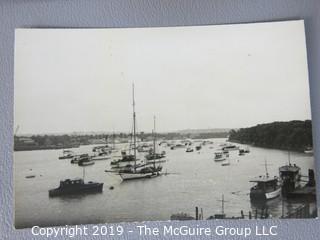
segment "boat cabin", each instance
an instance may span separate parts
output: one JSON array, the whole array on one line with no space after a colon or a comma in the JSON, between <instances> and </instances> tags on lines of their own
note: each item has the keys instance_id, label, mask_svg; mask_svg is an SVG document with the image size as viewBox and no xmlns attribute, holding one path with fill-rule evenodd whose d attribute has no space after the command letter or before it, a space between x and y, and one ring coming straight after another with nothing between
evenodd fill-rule
<instances>
[{"instance_id":1,"label":"boat cabin","mask_svg":"<svg viewBox=\"0 0 320 240\"><path fill-rule=\"evenodd\" d=\"M266 192L270 191L275 190L278 188L278 177L274 176L274 178L270 178L269 176L260 176L256 178L255 178L249 181L257 184L251 189L254 190L254 189L258 190L258 189L263 191Z\"/></svg>"},{"instance_id":2,"label":"boat cabin","mask_svg":"<svg viewBox=\"0 0 320 240\"><path fill-rule=\"evenodd\" d=\"M84 184L84 180L80 178L76 178L78 179L70 180L72 179L67 179L63 181L60 181L60 185L59 188L65 188L72 187L76 185L82 185Z\"/></svg>"}]
</instances>

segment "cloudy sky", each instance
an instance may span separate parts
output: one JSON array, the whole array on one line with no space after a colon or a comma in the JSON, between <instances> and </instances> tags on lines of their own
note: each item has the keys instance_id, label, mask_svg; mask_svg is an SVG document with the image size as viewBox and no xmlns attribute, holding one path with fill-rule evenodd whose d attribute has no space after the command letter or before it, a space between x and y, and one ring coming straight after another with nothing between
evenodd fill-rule
<instances>
[{"instance_id":1,"label":"cloudy sky","mask_svg":"<svg viewBox=\"0 0 320 240\"><path fill-rule=\"evenodd\" d=\"M157 118L157 131L166 131L186 129L221 128L232 128L245 127L267 122L292 120L296 119L303 120L311 118L304 28L303 20L286 22L232 25L186 27L117 29L16 29L15 56L15 126L20 125L19 133L57 133L79 131L130 131L132 127L132 82L135 84L137 123L138 131L151 131L153 124L153 115Z\"/></svg>"}]
</instances>

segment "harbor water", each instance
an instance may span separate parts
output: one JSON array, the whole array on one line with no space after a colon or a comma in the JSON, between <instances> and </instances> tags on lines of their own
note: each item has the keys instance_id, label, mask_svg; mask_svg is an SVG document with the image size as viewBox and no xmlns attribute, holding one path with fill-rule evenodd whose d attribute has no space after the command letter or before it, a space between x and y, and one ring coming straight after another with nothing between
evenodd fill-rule
<instances>
[{"instance_id":1,"label":"harbor water","mask_svg":"<svg viewBox=\"0 0 320 240\"><path fill-rule=\"evenodd\" d=\"M200 151L186 152L186 148L179 148L171 151L170 147L161 146L157 148L159 152L166 151L167 157L167 162L163 164L163 175L155 178L126 181L122 181L119 175L104 171L110 169L110 160L96 161L94 165L85 167L85 181L93 181L105 183L102 193L64 197L49 198L47 190L58 187L60 180L79 177L83 177L83 168L75 164L70 164L70 159L58 160L63 150L46 150L14 152L15 223L16 228L30 227L35 225L46 226L99 223L112 223L134 221L169 220L172 214L182 212L187 213L194 216L194 210L196 206L203 209L204 219L221 212L221 198L224 194L224 211L227 216L240 216L241 209L246 214L262 207L250 203L249 192L253 184L248 181L257 176L265 174L265 161L270 176L279 176L278 168L288 163L288 152L279 150L250 147L250 153L240 156L237 151L230 151L230 166L222 166L220 162L214 162L214 152L221 148L220 144L226 142L226 139L210 139L214 143L204 145ZM283 214L299 206L301 202L282 201L281 197L268 202L267 206L271 217L278 218ZM308 175L308 169L314 169L314 158L303 153L290 152L291 163L300 166L302 175ZM97 145L88 145L73 149L76 154L85 153L92 153L92 148ZM116 146L120 151L126 144L117 144ZM142 159L146 153L139 153L138 158ZM25 177L29 175L35 175L34 179ZM200 143L195 141L193 148ZM113 153L119 156L121 152ZM237 144L245 148L245 145ZM115 189L109 189L112 185Z\"/></svg>"}]
</instances>

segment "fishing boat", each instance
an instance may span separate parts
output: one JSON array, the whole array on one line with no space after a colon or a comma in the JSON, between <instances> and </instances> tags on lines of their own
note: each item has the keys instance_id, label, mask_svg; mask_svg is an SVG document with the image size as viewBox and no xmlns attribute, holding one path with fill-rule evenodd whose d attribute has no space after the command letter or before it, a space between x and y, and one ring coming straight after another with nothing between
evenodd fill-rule
<instances>
[{"instance_id":1,"label":"fishing boat","mask_svg":"<svg viewBox=\"0 0 320 240\"><path fill-rule=\"evenodd\" d=\"M249 147L247 147L244 149L244 153L250 153L250 151Z\"/></svg>"},{"instance_id":2,"label":"fishing boat","mask_svg":"<svg viewBox=\"0 0 320 240\"><path fill-rule=\"evenodd\" d=\"M222 161L226 160L226 156L222 153L224 152L215 152L215 155L214 160L217 161Z\"/></svg>"},{"instance_id":3,"label":"fishing boat","mask_svg":"<svg viewBox=\"0 0 320 240\"><path fill-rule=\"evenodd\" d=\"M253 201L263 201L271 199L273 199L280 196L281 192L281 185L279 184L279 180L277 176L271 177L269 175L267 169L267 164L265 160L265 165L266 175L260 176L257 177L249 181L255 183L255 184L250 190L250 200Z\"/></svg>"},{"instance_id":4,"label":"fishing boat","mask_svg":"<svg viewBox=\"0 0 320 240\"><path fill-rule=\"evenodd\" d=\"M137 147L136 134L136 117L135 108L134 89L134 84L132 89L133 103L133 153L134 151L133 158L134 162L133 167L123 170L119 170L119 174L123 181L127 180L131 180L135 179L148 178L160 176L160 174L162 170L162 166L158 165L157 167L155 163L154 163L150 165L148 164L138 166L137 163L137 158L136 154L137 150L136 145Z\"/></svg>"},{"instance_id":5,"label":"fishing boat","mask_svg":"<svg viewBox=\"0 0 320 240\"><path fill-rule=\"evenodd\" d=\"M60 160L65 159L69 159L74 157L74 155L73 151L69 150L63 150L62 156L59 156L59 158Z\"/></svg>"}]
</instances>

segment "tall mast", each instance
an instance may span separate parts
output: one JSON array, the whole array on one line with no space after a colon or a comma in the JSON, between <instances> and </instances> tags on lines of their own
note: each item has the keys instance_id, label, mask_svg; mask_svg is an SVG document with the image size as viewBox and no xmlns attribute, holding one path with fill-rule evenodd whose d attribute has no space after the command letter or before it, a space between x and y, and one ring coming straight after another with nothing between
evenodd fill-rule
<instances>
[{"instance_id":1,"label":"tall mast","mask_svg":"<svg viewBox=\"0 0 320 240\"><path fill-rule=\"evenodd\" d=\"M113 151L115 148L115 132L113 128Z\"/></svg>"},{"instance_id":2,"label":"tall mast","mask_svg":"<svg viewBox=\"0 0 320 240\"><path fill-rule=\"evenodd\" d=\"M154 156L156 152L156 129L155 125L156 127L155 122L156 117L154 115L154 128L153 133L154 137L153 135L154 139L153 140L153 144Z\"/></svg>"},{"instance_id":3,"label":"tall mast","mask_svg":"<svg viewBox=\"0 0 320 240\"><path fill-rule=\"evenodd\" d=\"M222 203L222 205L221 208L222 206L221 211L222 215L224 215L224 204L226 201L224 199L224 194L222 194L222 199L220 200L216 200Z\"/></svg>"},{"instance_id":4,"label":"tall mast","mask_svg":"<svg viewBox=\"0 0 320 240\"><path fill-rule=\"evenodd\" d=\"M134 148L134 171L136 171L136 119L135 106L134 89L134 83L132 84L132 88L133 104L133 132Z\"/></svg>"}]
</instances>

